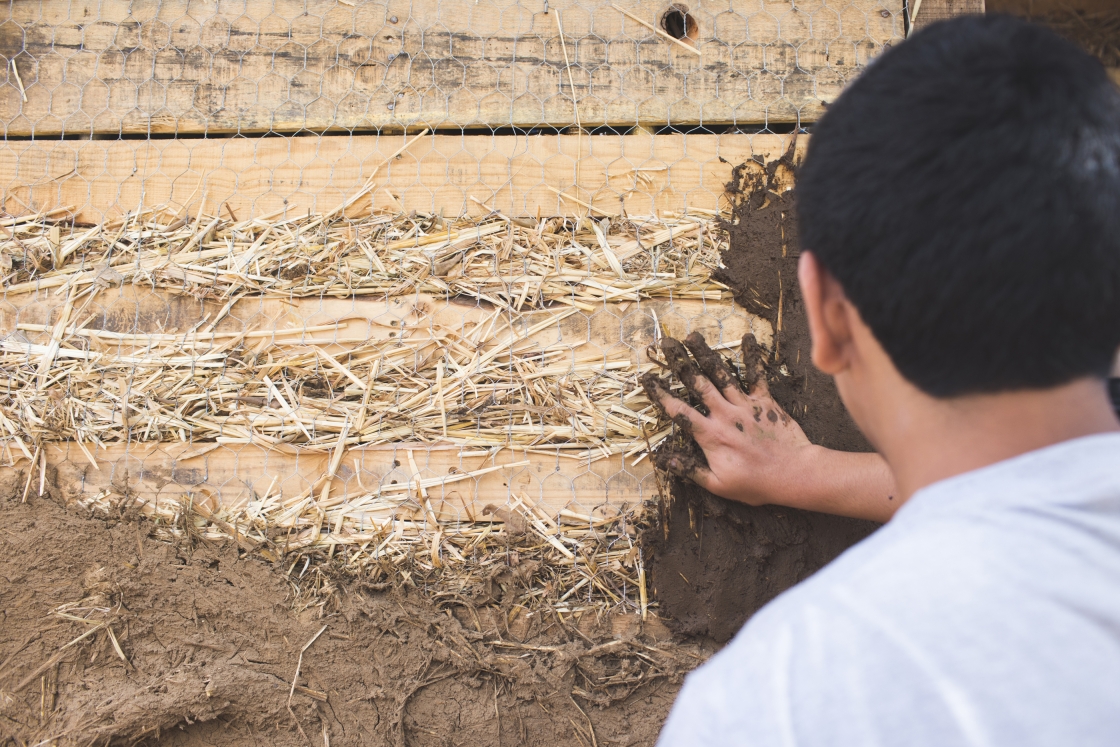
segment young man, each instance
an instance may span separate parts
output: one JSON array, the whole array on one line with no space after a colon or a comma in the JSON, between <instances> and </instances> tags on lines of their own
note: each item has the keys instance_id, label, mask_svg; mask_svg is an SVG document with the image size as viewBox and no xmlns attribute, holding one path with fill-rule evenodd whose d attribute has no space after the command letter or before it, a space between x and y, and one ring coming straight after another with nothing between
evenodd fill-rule
<instances>
[{"instance_id":1,"label":"young man","mask_svg":"<svg viewBox=\"0 0 1120 747\"><path fill-rule=\"evenodd\" d=\"M662 382L645 382L668 413L689 426L709 465L684 475L722 496L751 503L779 503L885 520L886 526L756 614L726 648L688 678L661 736L660 745L1120 745L1120 422L1109 403L1105 379L1120 342L1120 94L1096 61L1043 28L999 16L959 19L930 27L882 56L835 102L814 130L797 186L802 251L799 276L813 339L813 362L835 378L842 400L880 455L834 453L810 445L760 385L746 394L706 356L682 377L710 412L705 416L669 394Z\"/></svg>"}]
</instances>

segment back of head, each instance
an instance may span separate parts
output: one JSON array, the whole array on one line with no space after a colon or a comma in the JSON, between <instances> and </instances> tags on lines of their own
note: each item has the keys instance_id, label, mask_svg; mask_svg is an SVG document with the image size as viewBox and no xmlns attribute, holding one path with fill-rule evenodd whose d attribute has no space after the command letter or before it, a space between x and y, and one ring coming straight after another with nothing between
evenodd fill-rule
<instances>
[{"instance_id":1,"label":"back of head","mask_svg":"<svg viewBox=\"0 0 1120 747\"><path fill-rule=\"evenodd\" d=\"M903 377L935 397L1052 387L1086 376L1105 376L1120 341L1120 93L1096 60L1048 30L1009 16L965 17L930 26L881 56L847 89L815 127L796 188L801 242L838 281Z\"/></svg>"}]
</instances>

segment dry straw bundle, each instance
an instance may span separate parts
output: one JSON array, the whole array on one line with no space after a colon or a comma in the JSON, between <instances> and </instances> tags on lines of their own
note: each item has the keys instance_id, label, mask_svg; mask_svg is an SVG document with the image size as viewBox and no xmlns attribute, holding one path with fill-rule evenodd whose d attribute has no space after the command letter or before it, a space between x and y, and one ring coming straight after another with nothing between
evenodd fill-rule
<instances>
[{"instance_id":1,"label":"dry straw bundle","mask_svg":"<svg viewBox=\"0 0 1120 747\"><path fill-rule=\"evenodd\" d=\"M296 496L271 490L233 507L202 491L144 509L165 521L168 532L227 537L272 556L342 549L347 563L386 578L435 585L436 593L479 593L501 575L523 605L571 609L645 607L645 583L635 536L640 506L607 506L592 514L568 510L551 515L526 495L497 496L487 516L433 509L428 490L518 463L423 479L417 469L408 484L371 486L361 497L330 497L331 481L350 450L382 444L457 445L464 453L487 454L505 448L560 455L583 463L622 454L634 465L669 432L638 386L638 375L654 366L630 345L606 350L564 338L564 325L585 323L589 313L653 299L716 301L725 291L709 277L726 239L715 216L686 214L644 218L513 220L492 212L480 220L403 213L345 217L353 199L330 214L238 220L228 208L192 218L160 209L138 211L109 224L86 226L63 220L64 210L1 220L0 257L9 304L30 290L56 299L55 313L37 321L18 320L0 342L0 370L6 381L0 412L7 463L30 460L27 485L44 476L48 443L70 441L97 470L99 449L112 442L171 441L253 444L280 451L330 453L330 468L317 483ZM99 295L123 285L174 290L221 303L221 310L180 331L111 329L97 313ZM261 298L365 298L399 312L384 319L338 319L327 325L261 329L232 324L240 306ZM86 499L104 509L135 500L124 487Z\"/></svg>"},{"instance_id":2,"label":"dry straw bundle","mask_svg":"<svg viewBox=\"0 0 1120 747\"><path fill-rule=\"evenodd\" d=\"M720 299L721 287L711 282L705 265L718 259L720 235L711 216L683 215L663 218L514 220L495 214L481 221L417 214L376 214L355 220L338 216L261 217L243 221L199 214L195 220L156 209L130 214L110 224L88 226L51 220L68 209L0 220L6 239L0 243L0 263L8 293L52 289L83 291L128 282L180 288L202 295L229 298L244 294L302 297L395 296L412 293L470 297L511 313L561 304L591 312L602 302L657 297Z\"/></svg>"}]
</instances>

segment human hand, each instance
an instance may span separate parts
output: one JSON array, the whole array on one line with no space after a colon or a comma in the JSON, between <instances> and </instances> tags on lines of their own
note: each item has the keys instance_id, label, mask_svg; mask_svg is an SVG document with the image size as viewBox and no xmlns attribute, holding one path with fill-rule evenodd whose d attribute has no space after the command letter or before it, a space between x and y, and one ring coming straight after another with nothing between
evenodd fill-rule
<instances>
[{"instance_id":1,"label":"human hand","mask_svg":"<svg viewBox=\"0 0 1120 747\"><path fill-rule=\"evenodd\" d=\"M811 444L798 424L771 397L765 380L764 351L751 333L744 337L742 346L746 384L745 390L722 357L709 347L701 334L693 332L682 342L665 337L659 345L672 372L708 411L707 416L669 392L668 382L651 372L641 378L649 399L660 407L681 429L690 434L703 451L707 465L685 450L662 449L653 456L656 466L691 480L717 496L754 505L774 503L790 505L796 501L797 476L814 461L820 448Z\"/></svg>"}]
</instances>

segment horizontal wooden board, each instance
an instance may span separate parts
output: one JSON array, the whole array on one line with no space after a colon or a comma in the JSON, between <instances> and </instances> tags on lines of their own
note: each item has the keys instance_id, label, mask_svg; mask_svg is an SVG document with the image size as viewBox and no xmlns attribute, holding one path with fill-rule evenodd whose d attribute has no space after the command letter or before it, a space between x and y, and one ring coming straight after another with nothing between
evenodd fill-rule
<instances>
[{"instance_id":1,"label":"horizontal wooden board","mask_svg":"<svg viewBox=\"0 0 1120 747\"><path fill-rule=\"evenodd\" d=\"M635 466L617 455L590 463L564 456L561 449L549 454L506 449L491 456L484 451L436 446L404 445L347 449L331 484L329 499L345 502L382 491L385 496L408 497L407 485L415 478L407 458L410 450L440 521L480 520L486 505L502 506L523 492L554 515L562 508L587 513L602 506L631 506L657 496L656 480L647 459ZM309 490L327 471L331 453L287 454L253 445L187 444L111 444L105 449L95 449L96 469L76 445L63 442L45 445L47 465L44 489L51 488L63 501L89 501L102 492L135 497L152 504L175 503L188 499L211 508L236 508L267 495L292 499ZM0 466L0 484L22 490L26 484L28 462L24 459L14 467ZM456 475L509 464L519 465L464 479ZM30 496L38 495L40 479L37 468L31 478Z\"/></svg>"},{"instance_id":2,"label":"horizontal wooden board","mask_svg":"<svg viewBox=\"0 0 1120 747\"><path fill-rule=\"evenodd\" d=\"M81 221L98 222L138 208L164 204L198 213L202 199L211 211L228 202L238 216L332 211L373 178L377 186L354 210L385 207L453 215L486 213L490 207L512 216L586 215L590 204L600 211L646 215L689 208L719 210L734 165L756 158L773 161L788 149L792 135L659 135L638 134L625 136L425 136L386 163L407 141L403 136L294 137L102 141L8 142L0 145L0 197L9 215L68 206Z\"/></svg>"},{"instance_id":3,"label":"horizontal wooden board","mask_svg":"<svg viewBox=\"0 0 1120 747\"><path fill-rule=\"evenodd\" d=\"M902 3L895 0L694 0L687 3L696 31L684 47L645 27L602 0L554 0L529 4L516 0L310 0L303 2L192 3L187 0L136 3L125 0L81 0L77 2L10 2L0 29L0 54L17 65L0 88L0 119L6 134L293 132L299 130L435 127L705 124L811 122L869 60L903 35ZM655 27L668 7L621 0L618 4Z\"/></svg>"},{"instance_id":4,"label":"horizontal wooden board","mask_svg":"<svg viewBox=\"0 0 1120 747\"><path fill-rule=\"evenodd\" d=\"M981 14L985 12L985 0L923 0L918 7L918 12L914 18L914 30L918 30L936 22L963 15L976 14ZM916 4L915 0L910 0L909 5L912 10Z\"/></svg>"},{"instance_id":5,"label":"horizontal wooden board","mask_svg":"<svg viewBox=\"0 0 1120 747\"><path fill-rule=\"evenodd\" d=\"M411 335L425 335L427 325L449 328L470 327L492 316L492 310L469 302L465 303L417 294L401 298L244 298L233 304L215 327L216 333L281 333L288 339L298 330L311 339L338 339L340 347L357 345L360 341L390 341L405 326ZM639 354L654 341L655 318L667 335L682 338L694 330L703 333L712 345L738 342L747 331L754 332L762 345L769 346L773 335L769 321L751 315L728 300L650 299L635 303L606 302L598 313L572 315L556 325L542 329L530 338L542 345L561 344L575 348L589 344L605 351L623 345ZM90 319L84 328L127 334L172 334L196 328L201 320L214 320L226 304L165 290L129 284L99 291L82 312ZM53 324L66 299L53 292L39 292L0 295L0 337L13 333L17 324ZM37 340L40 333L24 332L29 339Z\"/></svg>"}]
</instances>

